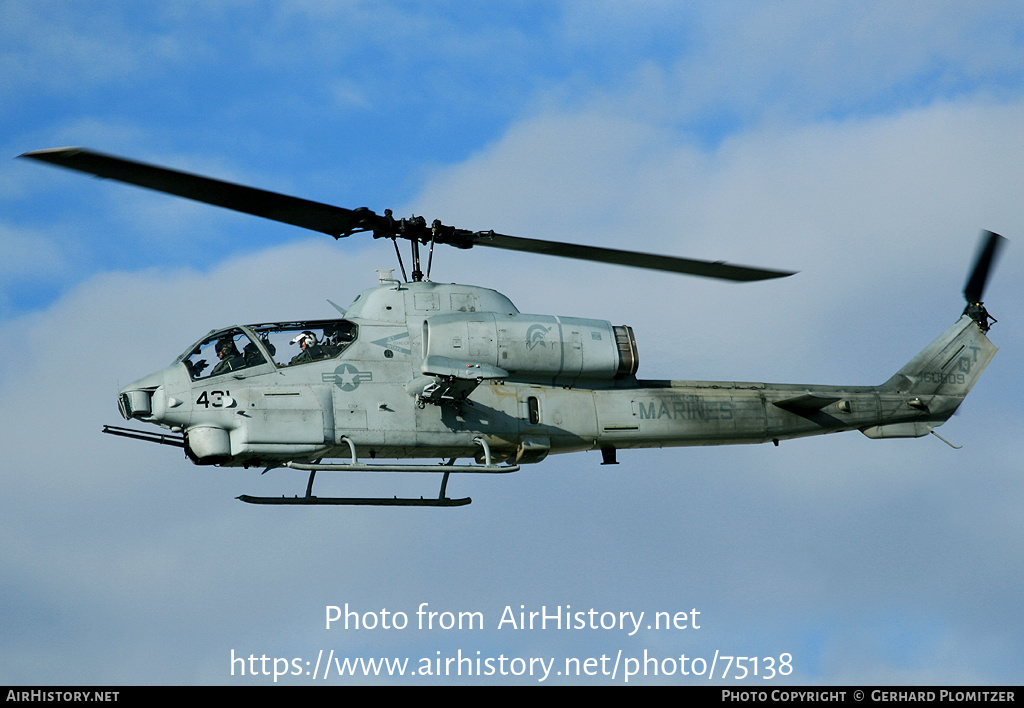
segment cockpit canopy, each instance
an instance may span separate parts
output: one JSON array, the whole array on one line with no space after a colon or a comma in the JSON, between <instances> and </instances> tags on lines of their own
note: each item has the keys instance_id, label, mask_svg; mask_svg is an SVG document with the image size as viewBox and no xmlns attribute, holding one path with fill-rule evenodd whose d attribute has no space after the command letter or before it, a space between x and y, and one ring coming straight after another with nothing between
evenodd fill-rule
<instances>
[{"instance_id":1,"label":"cockpit canopy","mask_svg":"<svg viewBox=\"0 0 1024 708\"><path fill-rule=\"evenodd\" d=\"M272 363L277 368L297 365L338 356L357 338L358 326L349 320L311 320L305 321L259 324L234 327L212 332L185 352L178 360L184 364L193 380L208 378Z\"/></svg>"}]
</instances>

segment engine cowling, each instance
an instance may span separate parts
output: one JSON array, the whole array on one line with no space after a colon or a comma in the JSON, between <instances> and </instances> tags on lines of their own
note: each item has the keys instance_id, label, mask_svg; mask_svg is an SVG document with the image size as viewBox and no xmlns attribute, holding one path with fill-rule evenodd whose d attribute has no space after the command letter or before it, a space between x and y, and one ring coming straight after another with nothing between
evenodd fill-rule
<instances>
[{"instance_id":1,"label":"engine cowling","mask_svg":"<svg viewBox=\"0 0 1024 708\"><path fill-rule=\"evenodd\" d=\"M497 367L519 378L572 380L581 379L607 380L635 374L638 364L637 348L632 329L627 326L614 326L606 321L556 316L486 313L450 313L429 318L423 322L422 358L437 357Z\"/></svg>"}]
</instances>

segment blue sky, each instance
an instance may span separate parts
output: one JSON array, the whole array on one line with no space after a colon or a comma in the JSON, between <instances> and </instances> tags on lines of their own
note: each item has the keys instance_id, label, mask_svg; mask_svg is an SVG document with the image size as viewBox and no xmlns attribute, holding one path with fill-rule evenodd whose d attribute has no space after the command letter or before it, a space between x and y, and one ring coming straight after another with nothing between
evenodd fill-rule
<instances>
[{"instance_id":1,"label":"blue sky","mask_svg":"<svg viewBox=\"0 0 1024 708\"><path fill-rule=\"evenodd\" d=\"M1022 562L1019 379L1024 158L1024 22L1015 3L520 2L516 3L306 2L90 3L43 2L0 2L0 140L10 157L38 148L79 145L343 206L419 214L462 227L799 270L787 281L740 286L513 254L440 253L434 277L496 287L526 312L601 318L635 327L644 377L865 384L882 382L960 314L962 286L980 228L1000 231L1012 241L988 291L1000 354L943 435L965 448L955 452L937 440L872 441L855 434L758 447L658 450L623 455L612 472L591 455L555 458L502 479L459 479L474 505L458 510L266 510L235 502L238 493L295 493L299 478L193 467L173 451L100 436L100 424L117 422L113 395L119 385L163 366L204 332L233 322L328 316L375 281L374 269L394 266L390 245L352 238L339 244L316 234L11 158L0 172L0 413L7 492L0 504L0 683L245 683L230 674L230 651L292 657L333 649L359 655L434 656L438 650L564 657L615 653L794 655L793 683L1020 683ZM699 633L629 637L603 632L349 633L323 630L323 607L348 602L361 608L479 610L496 619L507 604L618 611L701 610L706 623ZM421 480L353 480L377 495Z\"/></svg>"}]
</instances>

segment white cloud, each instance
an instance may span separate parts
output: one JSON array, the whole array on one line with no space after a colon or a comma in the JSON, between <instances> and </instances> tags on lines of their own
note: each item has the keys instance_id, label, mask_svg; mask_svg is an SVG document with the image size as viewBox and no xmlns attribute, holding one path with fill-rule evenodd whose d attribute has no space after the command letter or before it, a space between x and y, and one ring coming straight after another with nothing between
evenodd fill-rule
<instances>
[{"instance_id":1,"label":"white cloud","mask_svg":"<svg viewBox=\"0 0 1024 708\"><path fill-rule=\"evenodd\" d=\"M682 6L677 3L646 3L642 9L618 3L565 3L564 34L577 50L603 46L613 55L635 58L620 64L627 70L614 73L614 88L607 94L608 108L659 117L669 124L696 127L716 138L739 127L781 120L815 120L832 116L885 114L959 96L1021 87L1020 16L1012 2L977 3L967 7L960 3L893 3L789 2L752 5L745 2L721 2Z\"/></svg>"}]
</instances>

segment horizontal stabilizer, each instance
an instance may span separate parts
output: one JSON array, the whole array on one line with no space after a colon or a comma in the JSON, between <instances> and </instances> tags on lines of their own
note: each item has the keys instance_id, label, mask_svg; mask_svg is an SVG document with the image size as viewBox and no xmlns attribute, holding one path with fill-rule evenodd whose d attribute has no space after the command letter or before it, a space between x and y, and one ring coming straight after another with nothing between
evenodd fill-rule
<instances>
[{"instance_id":1,"label":"horizontal stabilizer","mask_svg":"<svg viewBox=\"0 0 1024 708\"><path fill-rule=\"evenodd\" d=\"M841 400L840 396L822 394L809 392L798 396L773 402L775 406L796 414L801 415L811 412L820 410L830 404Z\"/></svg>"}]
</instances>

